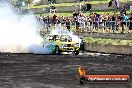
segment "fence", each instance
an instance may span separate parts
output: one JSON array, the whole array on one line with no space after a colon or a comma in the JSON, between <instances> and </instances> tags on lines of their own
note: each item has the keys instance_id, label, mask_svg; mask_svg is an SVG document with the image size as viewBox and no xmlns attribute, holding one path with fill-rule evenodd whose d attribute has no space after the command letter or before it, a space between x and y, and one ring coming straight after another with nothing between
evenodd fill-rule
<instances>
[{"instance_id":1,"label":"fence","mask_svg":"<svg viewBox=\"0 0 132 88\"><path fill-rule=\"evenodd\" d=\"M90 21L88 22L81 22L80 25L80 31L83 32L95 32L110 33L126 33L127 31L127 34L131 27L130 22L131 21L104 21L100 22L96 21Z\"/></svg>"},{"instance_id":2,"label":"fence","mask_svg":"<svg viewBox=\"0 0 132 88\"><path fill-rule=\"evenodd\" d=\"M61 28L69 30L72 30L76 32L92 32L107 33L128 33L130 29L131 31L132 29L132 22L130 21L101 21L103 22L95 21L80 21L82 22L71 21L65 22L67 21L63 22L65 21L55 22L56 23L52 22L53 23L49 22L45 21L46 22L41 21L41 25L43 25L43 29L46 29L48 32L52 27L52 29L57 27L60 26L61 26Z\"/></svg>"}]
</instances>

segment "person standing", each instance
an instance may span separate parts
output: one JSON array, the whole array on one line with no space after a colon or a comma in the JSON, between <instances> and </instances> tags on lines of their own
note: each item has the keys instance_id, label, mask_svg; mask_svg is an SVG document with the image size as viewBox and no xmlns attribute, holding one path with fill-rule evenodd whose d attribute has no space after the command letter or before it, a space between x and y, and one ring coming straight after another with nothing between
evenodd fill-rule
<instances>
[{"instance_id":1,"label":"person standing","mask_svg":"<svg viewBox=\"0 0 132 88\"><path fill-rule=\"evenodd\" d=\"M121 15L125 14L126 16L126 8L124 7L123 6L120 12Z\"/></svg>"},{"instance_id":2,"label":"person standing","mask_svg":"<svg viewBox=\"0 0 132 88\"><path fill-rule=\"evenodd\" d=\"M65 24L67 29L70 31L71 22L69 18L67 17Z\"/></svg>"},{"instance_id":3,"label":"person standing","mask_svg":"<svg viewBox=\"0 0 132 88\"><path fill-rule=\"evenodd\" d=\"M132 33L132 13L131 16L129 18L129 33Z\"/></svg>"},{"instance_id":4,"label":"person standing","mask_svg":"<svg viewBox=\"0 0 132 88\"><path fill-rule=\"evenodd\" d=\"M94 28L95 26L95 30L98 31L99 27L99 16L96 14L94 19L95 23L94 26L95 24Z\"/></svg>"},{"instance_id":5,"label":"person standing","mask_svg":"<svg viewBox=\"0 0 132 88\"><path fill-rule=\"evenodd\" d=\"M73 19L75 17L77 17L78 13L77 15L77 11L74 11L72 15L73 15Z\"/></svg>"},{"instance_id":6,"label":"person standing","mask_svg":"<svg viewBox=\"0 0 132 88\"><path fill-rule=\"evenodd\" d=\"M54 14L52 18L53 22L53 24L56 24L57 17L58 16Z\"/></svg>"},{"instance_id":7,"label":"person standing","mask_svg":"<svg viewBox=\"0 0 132 88\"><path fill-rule=\"evenodd\" d=\"M120 5L119 0L115 0L115 4L117 8L118 10L119 8L119 3Z\"/></svg>"},{"instance_id":8,"label":"person standing","mask_svg":"<svg viewBox=\"0 0 132 88\"><path fill-rule=\"evenodd\" d=\"M111 7L113 2L113 0L110 0L108 4L108 7Z\"/></svg>"},{"instance_id":9,"label":"person standing","mask_svg":"<svg viewBox=\"0 0 132 88\"><path fill-rule=\"evenodd\" d=\"M43 20L44 28L46 28L46 22L47 20L45 16L43 16Z\"/></svg>"},{"instance_id":10,"label":"person standing","mask_svg":"<svg viewBox=\"0 0 132 88\"><path fill-rule=\"evenodd\" d=\"M60 19L59 18L58 16L56 19L55 28L60 29L62 28Z\"/></svg>"},{"instance_id":11,"label":"person standing","mask_svg":"<svg viewBox=\"0 0 132 88\"><path fill-rule=\"evenodd\" d=\"M128 24L129 19L127 15L124 14L122 20L123 21L122 24L122 32L120 33L124 33L125 29L125 28Z\"/></svg>"},{"instance_id":12,"label":"person standing","mask_svg":"<svg viewBox=\"0 0 132 88\"><path fill-rule=\"evenodd\" d=\"M116 27L116 18L115 14L113 14L111 20L112 26L112 30L114 34ZM117 31L117 30L116 29L116 31Z\"/></svg>"},{"instance_id":13,"label":"person standing","mask_svg":"<svg viewBox=\"0 0 132 88\"><path fill-rule=\"evenodd\" d=\"M103 27L102 32L106 31L107 23L108 18L108 14L105 13L103 16L103 21L102 19L103 23Z\"/></svg>"},{"instance_id":14,"label":"person standing","mask_svg":"<svg viewBox=\"0 0 132 88\"><path fill-rule=\"evenodd\" d=\"M48 32L50 30L48 30L51 26L51 20L49 16L47 16L46 21L46 28Z\"/></svg>"}]
</instances>

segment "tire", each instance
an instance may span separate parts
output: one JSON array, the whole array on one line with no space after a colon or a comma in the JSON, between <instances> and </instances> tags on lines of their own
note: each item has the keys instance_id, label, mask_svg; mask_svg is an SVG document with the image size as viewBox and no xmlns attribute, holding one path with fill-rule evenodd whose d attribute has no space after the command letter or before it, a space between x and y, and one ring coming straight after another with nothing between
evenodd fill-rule
<instances>
[{"instance_id":1,"label":"tire","mask_svg":"<svg viewBox=\"0 0 132 88\"><path fill-rule=\"evenodd\" d=\"M83 85L85 80L85 78L83 77L76 76L76 80L78 85Z\"/></svg>"},{"instance_id":2,"label":"tire","mask_svg":"<svg viewBox=\"0 0 132 88\"><path fill-rule=\"evenodd\" d=\"M77 55L79 54L79 51L74 51L74 54Z\"/></svg>"},{"instance_id":3,"label":"tire","mask_svg":"<svg viewBox=\"0 0 132 88\"><path fill-rule=\"evenodd\" d=\"M58 55L60 54L59 46L55 46L55 54Z\"/></svg>"}]
</instances>

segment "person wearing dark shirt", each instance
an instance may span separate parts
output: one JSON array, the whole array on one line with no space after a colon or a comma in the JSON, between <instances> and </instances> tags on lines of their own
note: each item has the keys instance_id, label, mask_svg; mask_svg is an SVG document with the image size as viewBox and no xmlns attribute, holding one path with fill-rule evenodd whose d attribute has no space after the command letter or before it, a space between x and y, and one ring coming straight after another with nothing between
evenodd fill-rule
<instances>
[{"instance_id":1,"label":"person wearing dark shirt","mask_svg":"<svg viewBox=\"0 0 132 88\"><path fill-rule=\"evenodd\" d=\"M73 13L73 18L76 17L77 17L77 12L75 10Z\"/></svg>"},{"instance_id":2,"label":"person wearing dark shirt","mask_svg":"<svg viewBox=\"0 0 132 88\"><path fill-rule=\"evenodd\" d=\"M70 27L71 23L69 18L67 18L65 24L68 30L70 31Z\"/></svg>"},{"instance_id":3,"label":"person wearing dark shirt","mask_svg":"<svg viewBox=\"0 0 132 88\"><path fill-rule=\"evenodd\" d=\"M54 25L55 24L57 19L57 17L54 13L53 20Z\"/></svg>"},{"instance_id":4,"label":"person wearing dark shirt","mask_svg":"<svg viewBox=\"0 0 132 88\"><path fill-rule=\"evenodd\" d=\"M132 33L132 13L131 16L129 18L129 33Z\"/></svg>"},{"instance_id":5,"label":"person wearing dark shirt","mask_svg":"<svg viewBox=\"0 0 132 88\"><path fill-rule=\"evenodd\" d=\"M96 13L95 20L94 18L95 23L94 26L95 24L95 29L96 31L99 27L99 17Z\"/></svg>"},{"instance_id":6,"label":"person wearing dark shirt","mask_svg":"<svg viewBox=\"0 0 132 88\"><path fill-rule=\"evenodd\" d=\"M43 17L43 23L45 24L47 20L46 17Z\"/></svg>"},{"instance_id":7,"label":"person wearing dark shirt","mask_svg":"<svg viewBox=\"0 0 132 88\"><path fill-rule=\"evenodd\" d=\"M61 23L60 18L59 20L57 17L56 22L57 25Z\"/></svg>"},{"instance_id":8,"label":"person wearing dark shirt","mask_svg":"<svg viewBox=\"0 0 132 88\"><path fill-rule=\"evenodd\" d=\"M77 18L73 19L75 20L76 30L79 32L80 23L79 23Z\"/></svg>"},{"instance_id":9,"label":"person wearing dark shirt","mask_svg":"<svg viewBox=\"0 0 132 88\"><path fill-rule=\"evenodd\" d=\"M51 4L52 3L51 0L48 0L48 3Z\"/></svg>"},{"instance_id":10,"label":"person wearing dark shirt","mask_svg":"<svg viewBox=\"0 0 132 88\"><path fill-rule=\"evenodd\" d=\"M124 7L123 6L120 12L121 15L125 14L126 16L126 8Z\"/></svg>"},{"instance_id":11,"label":"person wearing dark shirt","mask_svg":"<svg viewBox=\"0 0 132 88\"><path fill-rule=\"evenodd\" d=\"M112 23L112 30L114 34L115 28L116 23L115 25L116 17L114 14L111 19Z\"/></svg>"},{"instance_id":12,"label":"person wearing dark shirt","mask_svg":"<svg viewBox=\"0 0 132 88\"><path fill-rule=\"evenodd\" d=\"M109 4L108 2L108 7L111 7L114 0L110 0Z\"/></svg>"}]
</instances>

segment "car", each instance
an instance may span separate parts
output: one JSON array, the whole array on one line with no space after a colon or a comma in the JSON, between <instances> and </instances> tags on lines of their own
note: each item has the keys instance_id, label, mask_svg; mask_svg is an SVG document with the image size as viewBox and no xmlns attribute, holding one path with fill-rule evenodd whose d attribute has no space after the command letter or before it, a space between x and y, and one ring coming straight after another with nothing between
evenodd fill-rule
<instances>
[{"instance_id":1,"label":"car","mask_svg":"<svg viewBox=\"0 0 132 88\"><path fill-rule=\"evenodd\" d=\"M73 37L67 34L61 34L59 35L48 35L48 37L49 45L47 47L50 49L52 49L54 54L61 54L63 52L71 52L76 55L80 54L79 53L81 41L80 43L80 37L79 40L75 39L73 39Z\"/></svg>"}]
</instances>

